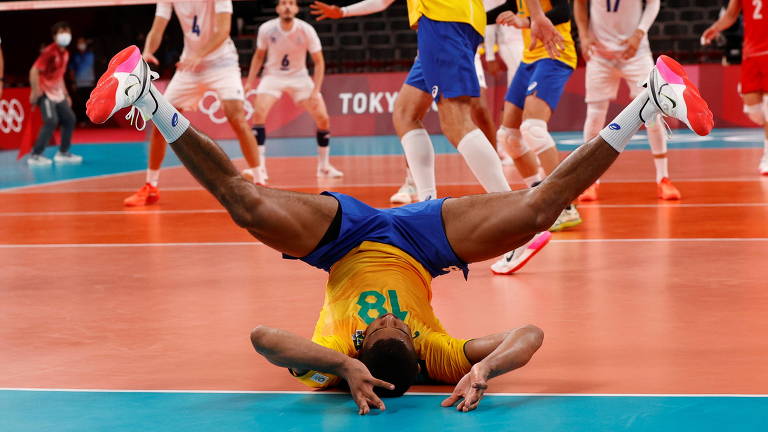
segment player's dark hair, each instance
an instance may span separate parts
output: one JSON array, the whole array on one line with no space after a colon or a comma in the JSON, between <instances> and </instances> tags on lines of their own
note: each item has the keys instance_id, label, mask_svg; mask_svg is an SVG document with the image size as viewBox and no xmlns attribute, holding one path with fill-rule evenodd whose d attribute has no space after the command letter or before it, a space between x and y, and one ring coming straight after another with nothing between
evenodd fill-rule
<instances>
[{"instance_id":1,"label":"player's dark hair","mask_svg":"<svg viewBox=\"0 0 768 432\"><path fill-rule=\"evenodd\" d=\"M362 348L358 354L358 358L368 369L373 377L389 382L395 386L394 390L375 387L374 392L381 397L397 397L405 393L415 381L418 375L418 358L414 349L401 340L394 338L378 340L372 346Z\"/></svg>"},{"instance_id":2,"label":"player's dark hair","mask_svg":"<svg viewBox=\"0 0 768 432\"><path fill-rule=\"evenodd\" d=\"M60 21L56 23L51 27L51 35L54 36L62 30L67 29L65 30L70 30L71 28L67 21Z\"/></svg>"}]
</instances>

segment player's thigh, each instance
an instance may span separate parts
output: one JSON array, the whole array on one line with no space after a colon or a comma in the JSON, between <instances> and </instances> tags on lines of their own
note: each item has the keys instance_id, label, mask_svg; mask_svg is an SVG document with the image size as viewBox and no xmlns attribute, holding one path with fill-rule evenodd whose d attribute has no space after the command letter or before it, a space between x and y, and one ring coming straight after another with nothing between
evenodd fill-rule
<instances>
[{"instance_id":1,"label":"player's thigh","mask_svg":"<svg viewBox=\"0 0 768 432\"><path fill-rule=\"evenodd\" d=\"M642 53L622 63L619 72L627 84L631 99L636 97L645 90L641 85L647 81L650 73L654 66L654 62L650 53Z\"/></svg>"},{"instance_id":2,"label":"player's thigh","mask_svg":"<svg viewBox=\"0 0 768 432\"><path fill-rule=\"evenodd\" d=\"M199 101L201 96L199 75L193 72L177 71L170 80L163 94L170 104L177 108L188 110L195 110Z\"/></svg>"},{"instance_id":3,"label":"player's thigh","mask_svg":"<svg viewBox=\"0 0 768 432\"><path fill-rule=\"evenodd\" d=\"M327 111L327 107L321 93L317 93L296 103L308 112L317 125L329 123L329 116Z\"/></svg>"},{"instance_id":4,"label":"player's thigh","mask_svg":"<svg viewBox=\"0 0 768 432\"><path fill-rule=\"evenodd\" d=\"M562 95L566 84L573 72L573 68L558 60L550 59L544 59L536 62L527 91L527 95L524 108L523 119L532 118L540 119L548 121L551 114L556 108Z\"/></svg>"},{"instance_id":5,"label":"player's thigh","mask_svg":"<svg viewBox=\"0 0 768 432\"><path fill-rule=\"evenodd\" d=\"M272 77L267 76L262 79L257 87L254 104L254 110L253 119L256 124L264 124L269 113L275 104L280 99L283 90L279 82Z\"/></svg>"},{"instance_id":6,"label":"player's thigh","mask_svg":"<svg viewBox=\"0 0 768 432\"><path fill-rule=\"evenodd\" d=\"M752 105L761 104L763 99L763 93L758 91L752 91L754 92L746 93L742 94L742 98L744 105Z\"/></svg>"},{"instance_id":7,"label":"player's thigh","mask_svg":"<svg viewBox=\"0 0 768 432\"><path fill-rule=\"evenodd\" d=\"M447 238L457 256L466 262L476 262L495 257L514 249L527 241L538 231L537 216L527 204L529 189L524 190L490 194L474 195L446 200L443 206L443 220Z\"/></svg>"},{"instance_id":8,"label":"player's thigh","mask_svg":"<svg viewBox=\"0 0 768 432\"><path fill-rule=\"evenodd\" d=\"M601 58L597 56L593 56L587 63L585 73L585 102L588 103L606 100L612 100L616 98L620 82L621 76L612 62Z\"/></svg>"}]
</instances>

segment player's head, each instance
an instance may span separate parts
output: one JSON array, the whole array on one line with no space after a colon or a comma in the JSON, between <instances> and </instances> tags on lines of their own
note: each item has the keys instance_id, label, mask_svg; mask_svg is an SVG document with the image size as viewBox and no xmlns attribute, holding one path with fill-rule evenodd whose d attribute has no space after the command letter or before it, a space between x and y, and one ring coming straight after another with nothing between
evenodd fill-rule
<instances>
[{"instance_id":1,"label":"player's head","mask_svg":"<svg viewBox=\"0 0 768 432\"><path fill-rule=\"evenodd\" d=\"M297 0L277 0L276 12L282 20L290 21L297 15L299 10Z\"/></svg>"},{"instance_id":2,"label":"player's head","mask_svg":"<svg viewBox=\"0 0 768 432\"><path fill-rule=\"evenodd\" d=\"M71 41L71 31L70 27L68 23L63 21L55 23L51 28L51 32L53 40L59 45L63 47L68 46Z\"/></svg>"},{"instance_id":3,"label":"player's head","mask_svg":"<svg viewBox=\"0 0 768 432\"><path fill-rule=\"evenodd\" d=\"M396 386L394 390L379 388L374 389L379 396L386 397L402 396L415 381L419 372L418 357L414 347L410 329L404 322L390 313L381 316L372 322L366 330L363 344L358 353L358 358L369 370L374 377L390 383Z\"/></svg>"}]
</instances>

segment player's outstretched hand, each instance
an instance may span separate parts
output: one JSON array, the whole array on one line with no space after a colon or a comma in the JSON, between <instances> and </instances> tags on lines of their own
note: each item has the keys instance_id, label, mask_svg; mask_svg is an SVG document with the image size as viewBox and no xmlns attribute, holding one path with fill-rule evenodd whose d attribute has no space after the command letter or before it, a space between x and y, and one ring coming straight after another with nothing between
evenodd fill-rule
<instances>
[{"instance_id":1,"label":"player's outstretched hand","mask_svg":"<svg viewBox=\"0 0 768 432\"><path fill-rule=\"evenodd\" d=\"M351 395L358 407L358 414L363 415L369 413L371 408L376 408L381 410L385 410L385 405L377 395L373 391L374 387L379 387L394 390L394 385L384 381L374 378L364 364L358 360L351 358L349 364L345 369L343 376L349 387Z\"/></svg>"},{"instance_id":2,"label":"player's outstretched hand","mask_svg":"<svg viewBox=\"0 0 768 432\"><path fill-rule=\"evenodd\" d=\"M456 386L452 394L441 403L441 407L452 407L457 401L461 400L457 406L457 411L466 412L476 409L487 388L488 374L487 368L481 362L474 365L468 373L462 378Z\"/></svg>"},{"instance_id":3,"label":"player's outstretched hand","mask_svg":"<svg viewBox=\"0 0 768 432\"><path fill-rule=\"evenodd\" d=\"M342 14L341 8L335 5L330 5L320 1L315 1L314 3L310 4L311 14L316 16L316 20L320 21L326 19L339 19L343 17L343 12Z\"/></svg>"},{"instance_id":4,"label":"player's outstretched hand","mask_svg":"<svg viewBox=\"0 0 768 432\"><path fill-rule=\"evenodd\" d=\"M531 18L530 29L531 27L531 42L529 48L531 51L535 48L539 40L542 42L546 50L551 58L558 58L564 49L564 40L562 36L557 30L549 19L542 15L541 17Z\"/></svg>"}]
</instances>

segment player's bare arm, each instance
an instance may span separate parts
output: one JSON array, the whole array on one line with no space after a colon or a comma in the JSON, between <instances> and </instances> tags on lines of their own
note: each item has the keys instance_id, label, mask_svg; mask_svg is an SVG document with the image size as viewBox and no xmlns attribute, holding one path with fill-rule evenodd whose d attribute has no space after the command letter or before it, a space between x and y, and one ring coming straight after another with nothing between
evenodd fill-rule
<instances>
[{"instance_id":1,"label":"player's bare arm","mask_svg":"<svg viewBox=\"0 0 768 432\"><path fill-rule=\"evenodd\" d=\"M574 12L574 20L578 30L580 49L582 55L586 62L590 60L592 48L597 41L592 34L589 28L588 3L588 0L575 0L573 12Z\"/></svg>"},{"instance_id":2,"label":"player's bare arm","mask_svg":"<svg viewBox=\"0 0 768 432\"><path fill-rule=\"evenodd\" d=\"M316 16L316 20L320 21L326 19L338 19L343 18L343 14L340 7L335 5L331 5L318 1L313 2L315 3L310 4L311 14Z\"/></svg>"},{"instance_id":3,"label":"player's bare arm","mask_svg":"<svg viewBox=\"0 0 768 432\"><path fill-rule=\"evenodd\" d=\"M543 43L550 57L555 58L559 57L565 48L563 38L554 26L549 18L547 18L542 8L539 0L524 0L530 13L531 42L529 49L534 49L539 40Z\"/></svg>"},{"instance_id":4,"label":"player's bare arm","mask_svg":"<svg viewBox=\"0 0 768 432\"><path fill-rule=\"evenodd\" d=\"M330 5L320 1L316 1L310 5L312 15L315 15L318 21L325 19L338 19L346 17L370 15L380 12L388 8L395 0L365 0L342 8L335 5Z\"/></svg>"},{"instance_id":5,"label":"player's bare arm","mask_svg":"<svg viewBox=\"0 0 768 432\"><path fill-rule=\"evenodd\" d=\"M266 55L266 49L257 49L254 53L252 58L248 75L246 82L245 89L246 93L251 89L255 88L257 84L258 76L259 72L263 65Z\"/></svg>"},{"instance_id":6,"label":"player's bare arm","mask_svg":"<svg viewBox=\"0 0 768 432\"><path fill-rule=\"evenodd\" d=\"M39 81L39 72L37 68L33 65L30 70L29 77L30 85L31 89L30 94L30 102L34 107L34 105L42 94L40 90Z\"/></svg>"},{"instance_id":7,"label":"player's bare arm","mask_svg":"<svg viewBox=\"0 0 768 432\"><path fill-rule=\"evenodd\" d=\"M160 16L155 16L150 30L146 38L142 56L146 62L156 65L160 63L154 55L161 43L163 35L169 21L168 19Z\"/></svg>"},{"instance_id":8,"label":"player's bare arm","mask_svg":"<svg viewBox=\"0 0 768 432\"><path fill-rule=\"evenodd\" d=\"M258 325L251 333L251 341L255 349L271 363L277 366L291 369L297 372L311 370L329 373L343 378L349 386L351 395L358 407L358 412L361 416L367 414L373 407L384 411L385 405L373 390L375 386L394 390L394 385L372 377L365 365L358 360L317 344L307 339L283 330Z\"/></svg>"},{"instance_id":9,"label":"player's bare arm","mask_svg":"<svg viewBox=\"0 0 768 432\"><path fill-rule=\"evenodd\" d=\"M627 60L633 58L646 35L648 30L656 18L660 9L660 0L649 0L645 2L645 6L638 27L630 37L622 41L621 44L626 47L622 55L622 59Z\"/></svg>"},{"instance_id":10,"label":"player's bare arm","mask_svg":"<svg viewBox=\"0 0 768 432\"><path fill-rule=\"evenodd\" d=\"M701 45L707 45L715 38L724 30L732 26L738 18L741 10L740 0L730 0L725 13L714 23L707 29L703 33L701 37Z\"/></svg>"},{"instance_id":11,"label":"player's bare arm","mask_svg":"<svg viewBox=\"0 0 768 432\"><path fill-rule=\"evenodd\" d=\"M201 60L221 46L230 36L231 24L231 13L225 12L216 13L215 18L216 23L214 33L200 51L195 56L191 56L177 63L177 67L183 70L196 70Z\"/></svg>"},{"instance_id":12,"label":"player's bare arm","mask_svg":"<svg viewBox=\"0 0 768 432\"><path fill-rule=\"evenodd\" d=\"M539 328L531 324L505 333L496 334L477 339L470 340L465 346L465 353L468 359L473 365L470 371L457 384L452 394L440 404L444 407L450 407L459 402L456 410L467 412L476 409L488 386L488 380L526 365L543 343L544 332Z\"/></svg>"},{"instance_id":13,"label":"player's bare arm","mask_svg":"<svg viewBox=\"0 0 768 432\"><path fill-rule=\"evenodd\" d=\"M500 14L497 18L496 23L502 25L506 25L515 27L519 29L528 28L530 27L530 21L524 18L522 18L515 13L511 11L505 11Z\"/></svg>"}]
</instances>

